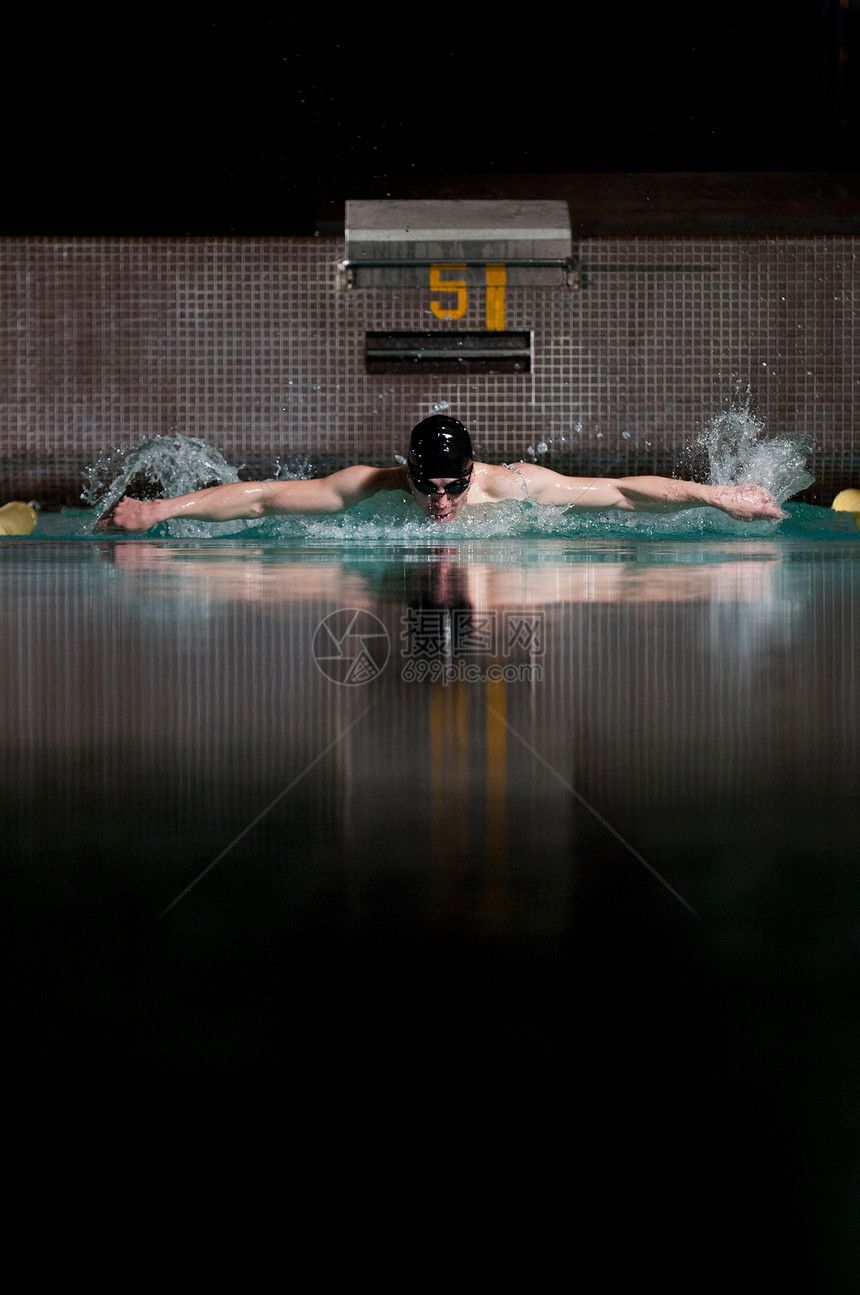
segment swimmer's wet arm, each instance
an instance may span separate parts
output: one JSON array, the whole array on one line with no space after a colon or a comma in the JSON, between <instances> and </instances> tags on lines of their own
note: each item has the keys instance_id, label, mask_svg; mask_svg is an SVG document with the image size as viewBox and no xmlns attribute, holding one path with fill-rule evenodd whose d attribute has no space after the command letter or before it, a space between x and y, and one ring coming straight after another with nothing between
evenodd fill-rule
<instances>
[{"instance_id":1,"label":"swimmer's wet arm","mask_svg":"<svg viewBox=\"0 0 860 1295\"><path fill-rule=\"evenodd\" d=\"M357 465L326 477L304 481L237 482L208 488L173 498L144 501L124 497L98 522L97 529L117 528L139 533L173 517L215 522L258 518L268 515L330 513L343 511L373 494L379 489L379 470Z\"/></svg>"},{"instance_id":2,"label":"swimmer's wet arm","mask_svg":"<svg viewBox=\"0 0 860 1295\"><path fill-rule=\"evenodd\" d=\"M620 479L600 478L593 479L568 477L537 465L521 464L517 468L528 483L530 497L538 503L585 509L613 509L648 512L671 512L704 507L716 508L739 520L761 519L780 520L786 516L767 490L755 485L717 486L655 476L640 476Z\"/></svg>"},{"instance_id":3,"label":"swimmer's wet arm","mask_svg":"<svg viewBox=\"0 0 860 1295\"><path fill-rule=\"evenodd\" d=\"M750 483L714 486L680 480L657 477L634 477L614 482L627 504L616 505L640 511L671 512L694 508L709 507L717 509L738 520L782 520L788 515L779 506L770 492L763 487Z\"/></svg>"},{"instance_id":4,"label":"swimmer's wet arm","mask_svg":"<svg viewBox=\"0 0 860 1295\"><path fill-rule=\"evenodd\" d=\"M537 465L521 463L516 465L514 471L527 488L527 497L540 504L565 508L638 510L701 506L683 488L693 483L675 482L660 478L634 478L615 480L607 477L589 478L570 477ZM507 493L514 494L509 478L500 478L501 484ZM669 503L670 488L675 488L672 499Z\"/></svg>"},{"instance_id":5,"label":"swimmer's wet arm","mask_svg":"<svg viewBox=\"0 0 860 1295\"><path fill-rule=\"evenodd\" d=\"M171 505L167 517L191 517L202 520L219 521L245 518L250 519L271 515L296 515L343 512L375 491L369 487L375 470L358 466L345 469L326 477L304 480L239 483L211 488L183 498L162 502Z\"/></svg>"},{"instance_id":6,"label":"swimmer's wet arm","mask_svg":"<svg viewBox=\"0 0 860 1295\"><path fill-rule=\"evenodd\" d=\"M262 483L267 489L261 497L262 511L252 515L327 513L343 512L384 489L385 474L377 469L361 465L356 465L336 472L326 477L303 481L287 481Z\"/></svg>"},{"instance_id":7,"label":"swimmer's wet arm","mask_svg":"<svg viewBox=\"0 0 860 1295\"><path fill-rule=\"evenodd\" d=\"M709 506L712 502L708 496L709 488L693 482L653 476L618 479L613 484L617 487L622 501L616 506L636 511L669 512Z\"/></svg>"}]
</instances>

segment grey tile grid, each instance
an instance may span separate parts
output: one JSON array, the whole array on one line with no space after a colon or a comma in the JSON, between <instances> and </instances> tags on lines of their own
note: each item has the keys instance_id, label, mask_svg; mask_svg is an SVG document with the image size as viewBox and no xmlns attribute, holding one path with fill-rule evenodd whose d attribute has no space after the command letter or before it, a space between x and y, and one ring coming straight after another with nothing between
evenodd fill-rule
<instances>
[{"instance_id":1,"label":"grey tile grid","mask_svg":"<svg viewBox=\"0 0 860 1295\"><path fill-rule=\"evenodd\" d=\"M288 455L392 462L412 424L441 404L469 424L484 458L509 459L535 453L567 470L583 459L598 467L624 456L639 467L665 465L739 389L749 388L757 411L772 430L813 437L835 470L858 450L855 427L858 387L854 311L856 239L844 236L790 239L592 238L581 243L587 285L579 288L508 288L506 327L535 331L534 367L529 375L367 375L363 365L363 337L367 329L449 329L485 327L485 291L471 287L467 314L453 324L437 318L430 309L431 292L411 289L343 291L336 283L341 239L0 239L3 312L0 409L0 461L6 494L73 493L82 463L113 446L132 446L147 436L179 434L204 438L263 473Z\"/></svg>"}]
</instances>

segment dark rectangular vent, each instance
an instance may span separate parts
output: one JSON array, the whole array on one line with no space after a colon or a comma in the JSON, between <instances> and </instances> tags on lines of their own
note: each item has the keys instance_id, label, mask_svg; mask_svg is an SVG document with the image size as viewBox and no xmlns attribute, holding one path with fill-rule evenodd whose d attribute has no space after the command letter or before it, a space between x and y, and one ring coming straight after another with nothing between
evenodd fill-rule
<instances>
[{"instance_id":1,"label":"dark rectangular vent","mask_svg":"<svg viewBox=\"0 0 860 1295\"><path fill-rule=\"evenodd\" d=\"M530 332L474 331L450 332L401 332L376 331L365 333L365 366L368 373L406 373L465 374L478 372L528 374L531 370L532 336Z\"/></svg>"}]
</instances>

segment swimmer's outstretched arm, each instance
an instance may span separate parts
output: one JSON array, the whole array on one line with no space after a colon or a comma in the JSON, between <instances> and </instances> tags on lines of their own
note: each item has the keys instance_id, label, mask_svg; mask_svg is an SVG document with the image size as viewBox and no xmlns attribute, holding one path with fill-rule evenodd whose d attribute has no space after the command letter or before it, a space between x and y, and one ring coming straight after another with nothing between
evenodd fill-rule
<instances>
[{"instance_id":1,"label":"swimmer's outstretched arm","mask_svg":"<svg viewBox=\"0 0 860 1295\"><path fill-rule=\"evenodd\" d=\"M528 495L538 503L577 508L656 512L671 512L704 507L713 507L738 520L781 520L786 516L769 492L758 485L713 486L656 476L645 476L617 479L568 477L538 465L516 464L517 474L528 483ZM511 473L499 479L512 497L516 488L509 485Z\"/></svg>"},{"instance_id":2,"label":"swimmer's outstretched arm","mask_svg":"<svg viewBox=\"0 0 860 1295\"><path fill-rule=\"evenodd\" d=\"M751 484L715 486L659 477L617 479L615 483L626 503L617 506L642 511L669 512L701 507L714 507L737 520L782 520L787 516L769 491L760 486Z\"/></svg>"},{"instance_id":3,"label":"swimmer's outstretched arm","mask_svg":"<svg viewBox=\"0 0 860 1295\"><path fill-rule=\"evenodd\" d=\"M208 488L188 494L167 499L141 500L124 497L103 514L96 524L95 530L117 529L132 532L141 532L174 517L216 522L240 519L253 519L275 514L304 514L341 512L382 490L397 488L401 478L400 469L379 469L357 464L326 477L302 481L237 482Z\"/></svg>"}]
</instances>

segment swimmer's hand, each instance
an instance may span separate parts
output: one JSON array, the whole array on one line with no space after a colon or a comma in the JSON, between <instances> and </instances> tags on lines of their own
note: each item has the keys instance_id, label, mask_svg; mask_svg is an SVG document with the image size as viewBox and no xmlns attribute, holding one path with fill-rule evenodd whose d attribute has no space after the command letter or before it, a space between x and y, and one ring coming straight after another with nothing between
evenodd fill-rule
<instances>
[{"instance_id":1,"label":"swimmer's hand","mask_svg":"<svg viewBox=\"0 0 860 1295\"><path fill-rule=\"evenodd\" d=\"M711 506L719 509L737 520L766 520L779 521L786 518L790 515L781 509L770 492L759 486L749 484L707 487L708 497L706 502Z\"/></svg>"},{"instance_id":2,"label":"swimmer's hand","mask_svg":"<svg viewBox=\"0 0 860 1295\"><path fill-rule=\"evenodd\" d=\"M124 496L105 511L95 524L94 531L99 532L123 531L128 532L141 532L150 529L159 519L155 514L158 509L154 507L159 501L143 501Z\"/></svg>"}]
</instances>

